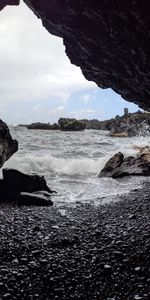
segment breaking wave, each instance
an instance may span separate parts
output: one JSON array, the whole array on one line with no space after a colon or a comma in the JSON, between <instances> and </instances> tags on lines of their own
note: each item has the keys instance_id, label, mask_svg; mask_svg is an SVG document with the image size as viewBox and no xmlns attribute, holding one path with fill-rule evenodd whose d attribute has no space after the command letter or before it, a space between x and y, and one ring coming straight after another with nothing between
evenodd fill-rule
<instances>
[{"instance_id":1,"label":"breaking wave","mask_svg":"<svg viewBox=\"0 0 150 300\"><path fill-rule=\"evenodd\" d=\"M104 166L109 157L106 156L102 158L97 159L83 158L61 158L55 157L51 155L44 155L40 157L36 157L31 155L24 155L24 157L14 157L13 160L9 160L5 166L8 167L19 169L20 171L27 172L31 172L44 173L48 174L50 171L50 173L54 173L59 175L63 174L68 175L77 175L88 176L92 174L98 175L100 171Z\"/></svg>"}]
</instances>

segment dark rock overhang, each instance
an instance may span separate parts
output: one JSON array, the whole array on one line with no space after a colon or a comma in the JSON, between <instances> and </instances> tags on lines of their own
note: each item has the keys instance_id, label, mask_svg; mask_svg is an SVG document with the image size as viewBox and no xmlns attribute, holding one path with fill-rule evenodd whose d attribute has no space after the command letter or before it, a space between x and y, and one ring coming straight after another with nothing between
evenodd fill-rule
<instances>
[{"instance_id":1,"label":"dark rock overhang","mask_svg":"<svg viewBox=\"0 0 150 300\"><path fill-rule=\"evenodd\" d=\"M146 110L150 110L150 18L150 0L100 0L50 0L23 0L34 12L41 20L46 29L51 33L57 36L62 37L66 48L66 53L72 63L80 67L85 77L89 80L96 82L99 87L104 88L111 88L116 92L120 94L124 99L135 103ZM15 4L19 1L11 0L4 0L1 2L10 2Z\"/></svg>"},{"instance_id":2,"label":"dark rock overhang","mask_svg":"<svg viewBox=\"0 0 150 300\"><path fill-rule=\"evenodd\" d=\"M1 10L7 5L18 5L20 1L21 0L1 0L0 3L0 10Z\"/></svg>"}]
</instances>

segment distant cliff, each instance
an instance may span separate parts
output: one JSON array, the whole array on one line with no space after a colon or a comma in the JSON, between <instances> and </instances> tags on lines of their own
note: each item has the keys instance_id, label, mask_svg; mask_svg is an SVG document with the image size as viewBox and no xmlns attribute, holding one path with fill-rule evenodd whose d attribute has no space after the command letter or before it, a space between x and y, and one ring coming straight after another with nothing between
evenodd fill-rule
<instances>
[{"instance_id":1,"label":"distant cliff","mask_svg":"<svg viewBox=\"0 0 150 300\"><path fill-rule=\"evenodd\" d=\"M44 123L36 122L38 123L33 123L29 125L25 126L28 128L26 129L42 130L56 130L60 129L58 124L56 123L52 124L48 123Z\"/></svg>"}]
</instances>

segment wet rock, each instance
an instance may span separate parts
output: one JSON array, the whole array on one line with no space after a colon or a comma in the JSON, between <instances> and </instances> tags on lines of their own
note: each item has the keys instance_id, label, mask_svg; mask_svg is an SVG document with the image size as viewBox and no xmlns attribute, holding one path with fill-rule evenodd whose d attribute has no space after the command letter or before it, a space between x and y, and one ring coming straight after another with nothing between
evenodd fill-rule
<instances>
[{"instance_id":1,"label":"wet rock","mask_svg":"<svg viewBox=\"0 0 150 300\"><path fill-rule=\"evenodd\" d=\"M39 205L43 203L43 205L52 205L52 203L50 200L50 194L54 192L47 185L44 176L40 176L36 174L28 175L14 169L4 169L2 170L3 174L3 178L0 182L0 200L9 202L12 201L16 201L16 197L18 200L19 204L31 203Z\"/></svg>"},{"instance_id":2,"label":"wet rock","mask_svg":"<svg viewBox=\"0 0 150 300\"><path fill-rule=\"evenodd\" d=\"M13 190L18 191L31 192L35 192L43 190L48 192L52 192L51 191L47 185L45 180L44 176L40 176L36 174L29 175L21 172L19 171L18 170L5 168L5 169L2 170L3 174L3 181L7 186L8 187L13 188Z\"/></svg>"},{"instance_id":3,"label":"wet rock","mask_svg":"<svg viewBox=\"0 0 150 300\"><path fill-rule=\"evenodd\" d=\"M9 129L6 123L4 123L1 119L0 122L0 168L2 167L6 160L7 161L18 149L18 143L17 141L12 139Z\"/></svg>"},{"instance_id":4,"label":"wet rock","mask_svg":"<svg viewBox=\"0 0 150 300\"><path fill-rule=\"evenodd\" d=\"M39 193L29 193L21 192L17 197L17 201L19 205L24 205L31 206L29 205L44 206L52 206L53 204L53 203L50 199L50 194L48 195L47 196L41 193L37 194Z\"/></svg>"},{"instance_id":5,"label":"wet rock","mask_svg":"<svg viewBox=\"0 0 150 300\"><path fill-rule=\"evenodd\" d=\"M129 175L136 176L150 176L150 153L146 152L142 152L141 154L136 157L131 156L124 158L123 154L120 152L119 152L113 156L106 164L105 166L101 171L99 175L99 177L110 177L117 178L127 176L131 176Z\"/></svg>"},{"instance_id":6,"label":"wet rock","mask_svg":"<svg viewBox=\"0 0 150 300\"><path fill-rule=\"evenodd\" d=\"M60 127L61 130L64 131L80 131L84 130L86 126L84 122L82 121L77 120L72 118L73 119L67 118L60 118L58 121L58 123Z\"/></svg>"},{"instance_id":7,"label":"wet rock","mask_svg":"<svg viewBox=\"0 0 150 300\"><path fill-rule=\"evenodd\" d=\"M123 162L124 157L122 153L120 152L119 152L116 154L110 159L109 160L106 164L105 166L101 171L99 175L99 177L103 177L103 176L107 177L111 177L113 172L114 172L114 170L120 166Z\"/></svg>"},{"instance_id":8,"label":"wet rock","mask_svg":"<svg viewBox=\"0 0 150 300\"><path fill-rule=\"evenodd\" d=\"M111 133L111 136L114 137L128 137L129 135L127 131L124 131L120 132L115 132Z\"/></svg>"}]
</instances>

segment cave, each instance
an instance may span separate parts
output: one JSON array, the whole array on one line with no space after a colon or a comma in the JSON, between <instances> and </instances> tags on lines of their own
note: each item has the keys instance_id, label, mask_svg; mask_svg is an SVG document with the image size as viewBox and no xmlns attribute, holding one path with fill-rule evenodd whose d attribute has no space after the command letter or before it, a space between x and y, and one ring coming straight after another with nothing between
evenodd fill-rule
<instances>
[{"instance_id":1,"label":"cave","mask_svg":"<svg viewBox=\"0 0 150 300\"><path fill-rule=\"evenodd\" d=\"M95 175L99 169L97 157L101 158L104 152L111 154L111 147L116 151L122 145L122 149L126 150L128 139L121 140L119 136L116 145L108 135L103 141L103 135L99 136L94 133L91 137L89 132L73 134L58 132L56 137L51 133L44 132L37 133L28 131L24 140L23 127L17 133L22 142L19 150L25 167L30 156L23 149L28 145L29 153L36 160L31 162L34 171L38 165L40 171L49 170L49 160L52 164L52 174L49 178L50 185L54 181L59 192L58 171L62 165L62 173L61 180L64 186L73 187L76 200L76 204L72 204L69 192L70 207L65 199L66 195L63 190L60 203L55 203L57 196L54 190L50 190L42 176L33 175L29 176L18 171L3 169L4 180L0 180L0 189L5 197L6 202L11 198L11 203L0 203L0 236L1 240L0 251L0 299L17 300L25 300L29 299L38 300L128 300L148 300L150 296L149 283L150 258L149 219L149 201L150 197L149 182L135 177L135 181L130 178L120 181L115 179L96 177ZM149 100L150 88L149 58L150 54L149 47L150 24L149 17L150 5L148 0L103 0L99 1L81 0L23 0L42 22L44 27L52 34L62 38L66 49L66 53L72 64L78 66L87 80L95 82L102 89L112 89L126 100L137 104L146 111L150 110ZM18 149L18 142L11 138L7 125L1 121L0 132L1 138L0 151L0 168ZM91 161L91 156L86 160L74 160L68 144L69 140L82 158L88 141L96 159L94 176L90 173ZM150 149L147 145L146 154L142 152L145 147L138 148L141 152L138 158L138 168L143 158L143 173L148 177L150 173ZM124 164L124 157L119 151L107 164L104 171L110 173ZM36 201L37 193L42 191L44 197L52 193L54 202L46 202L48 198L42 198L46 206L28 206L31 198L28 193L35 193L32 200ZM14 187L19 194L25 181L26 189L23 196L25 203L13 202L15 197ZM61 159L58 155L51 157L45 150L45 142L41 142L44 135L48 149L53 145L53 153L62 153ZM1 0L0 9L5 9L5 5L19 5L19 0ZM111 193L122 188L124 193L119 193L112 204ZM90 202L84 202L85 189L87 198L96 194L96 198ZM14 167L21 164L20 156L14 156ZM85 174L84 178L78 171L82 167ZM129 113L126 109L124 118L128 118ZM133 164L133 157L129 156L128 160ZM63 138L66 134L67 140L66 145ZM37 156L40 147L41 158ZM145 156L148 163L145 170ZM131 155L134 150L131 143ZM148 112L140 113L143 117ZM87 170L91 177L87 178ZM82 183L85 188L80 190ZM75 171L73 178L72 167ZM132 171L129 165L130 176Z\"/></svg>"}]
</instances>

